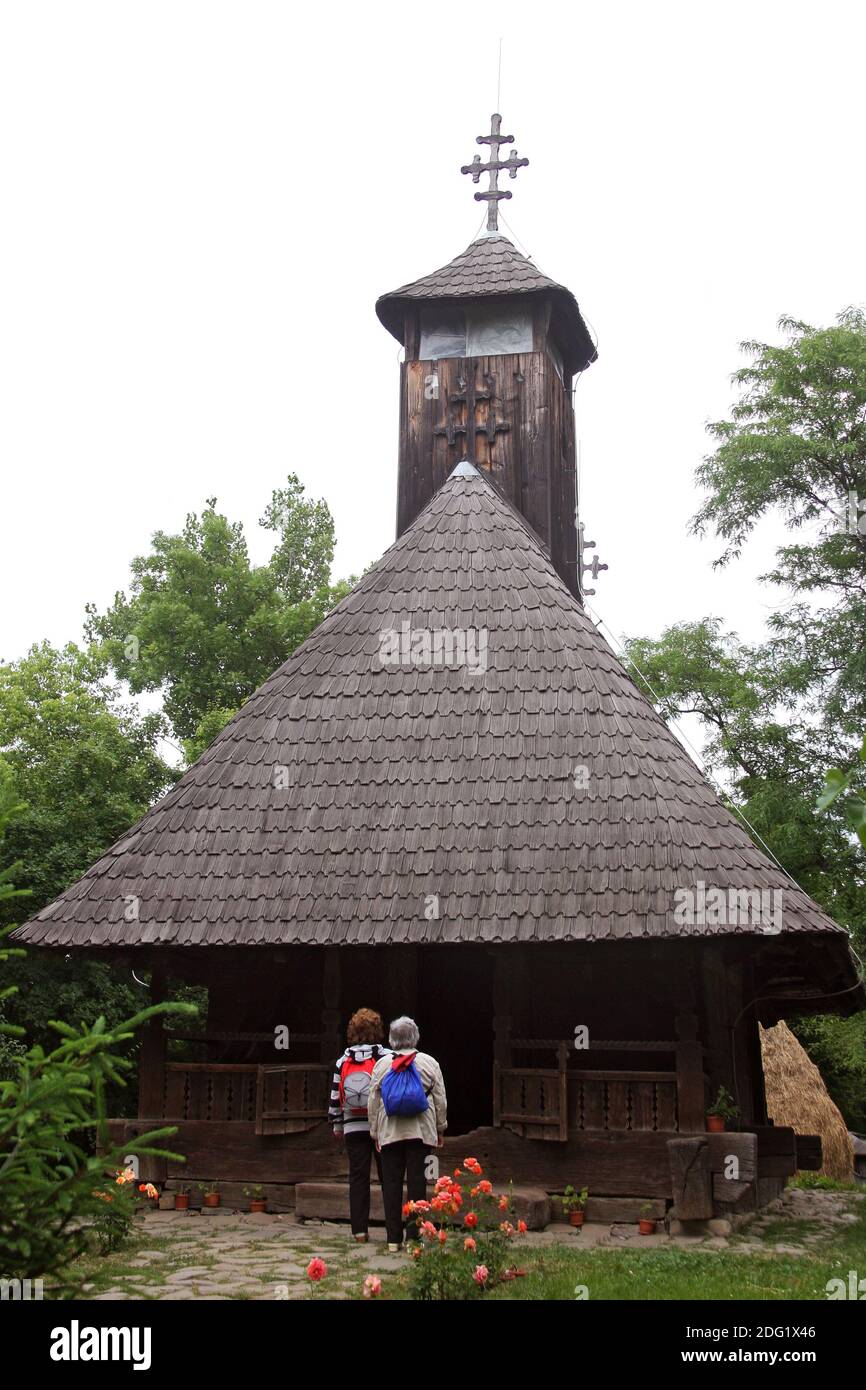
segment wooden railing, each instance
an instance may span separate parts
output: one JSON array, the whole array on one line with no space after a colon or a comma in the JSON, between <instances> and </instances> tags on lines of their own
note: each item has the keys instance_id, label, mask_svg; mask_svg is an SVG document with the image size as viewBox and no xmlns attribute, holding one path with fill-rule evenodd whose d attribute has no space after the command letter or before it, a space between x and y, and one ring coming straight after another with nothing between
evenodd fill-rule
<instances>
[{"instance_id":1,"label":"wooden railing","mask_svg":"<svg viewBox=\"0 0 866 1390\"><path fill-rule=\"evenodd\" d=\"M162 1117L169 1120L224 1122L255 1122L256 1133L265 1135L298 1132L312 1127L326 1117L331 1069L327 1064L307 1063L280 1065L245 1063L203 1063L169 1062L165 1067Z\"/></svg>"},{"instance_id":2,"label":"wooden railing","mask_svg":"<svg viewBox=\"0 0 866 1390\"><path fill-rule=\"evenodd\" d=\"M564 1141L567 1137L567 1064L568 1056L567 1043L557 1043L557 1065L555 1069L506 1067L494 1061L493 1125L513 1128L525 1137Z\"/></svg>"},{"instance_id":3,"label":"wooden railing","mask_svg":"<svg viewBox=\"0 0 866 1390\"><path fill-rule=\"evenodd\" d=\"M557 1039L509 1039L509 1054L546 1051L555 1053L556 1067L515 1066L504 1062L494 1062L493 1126L506 1126L526 1138L564 1141L571 1131L653 1132L703 1131L706 1081L702 1068L703 1055L691 1015L677 1019L679 1041L597 1041L590 1050L600 1052L671 1054L675 1066L666 1070L568 1068L574 1053L573 1045Z\"/></svg>"},{"instance_id":4,"label":"wooden railing","mask_svg":"<svg viewBox=\"0 0 866 1390\"><path fill-rule=\"evenodd\" d=\"M677 1079L675 1071L576 1070L568 1073L568 1128L580 1130L653 1131L678 1131L677 1098Z\"/></svg>"}]
</instances>

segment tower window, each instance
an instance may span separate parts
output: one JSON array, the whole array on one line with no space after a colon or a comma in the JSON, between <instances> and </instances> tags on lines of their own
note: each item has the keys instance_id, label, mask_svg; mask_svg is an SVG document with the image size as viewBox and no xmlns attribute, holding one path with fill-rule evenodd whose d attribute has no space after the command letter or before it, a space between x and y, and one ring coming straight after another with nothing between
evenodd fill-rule
<instances>
[{"instance_id":1,"label":"tower window","mask_svg":"<svg viewBox=\"0 0 866 1390\"><path fill-rule=\"evenodd\" d=\"M424 308L421 314L420 354L421 360L431 360L441 358L466 356L466 318L462 310L430 309Z\"/></svg>"},{"instance_id":2,"label":"tower window","mask_svg":"<svg viewBox=\"0 0 866 1390\"><path fill-rule=\"evenodd\" d=\"M424 361L455 356L459 358L487 355L502 355L533 351L533 330L531 312L512 305L473 305L465 310L424 307L421 312L419 358Z\"/></svg>"},{"instance_id":3,"label":"tower window","mask_svg":"<svg viewBox=\"0 0 866 1390\"><path fill-rule=\"evenodd\" d=\"M512 307L490 306L476 306L467 312L467 356L500 355L533 351L532 319L529 312Z\"/></svg>"}]
</instances>

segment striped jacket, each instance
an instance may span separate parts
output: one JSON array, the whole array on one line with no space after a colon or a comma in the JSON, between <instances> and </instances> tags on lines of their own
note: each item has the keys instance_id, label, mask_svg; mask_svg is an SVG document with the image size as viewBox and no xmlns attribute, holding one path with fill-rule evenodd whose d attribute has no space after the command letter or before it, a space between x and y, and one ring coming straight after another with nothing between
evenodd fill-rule
<instances>
[{"instance_id":1,"label":"striped jacket","mask_svg":"<svg viewBox=\"0 0 866 1390\"><path fill-rule=\"evenodd\" d=\"M347 1061L364 1062L372 1057L374 1061L391 1057L391 1051L379 1044L360 1044L348 1046L336 1063L331 1090L328 1118L333 1127L335 1134L369 1133L369 1121L366 1114L353 1115L348 1110L344 1112L340 1097L340 1082L342 1068Z\"/></svg>"}]
</instances>

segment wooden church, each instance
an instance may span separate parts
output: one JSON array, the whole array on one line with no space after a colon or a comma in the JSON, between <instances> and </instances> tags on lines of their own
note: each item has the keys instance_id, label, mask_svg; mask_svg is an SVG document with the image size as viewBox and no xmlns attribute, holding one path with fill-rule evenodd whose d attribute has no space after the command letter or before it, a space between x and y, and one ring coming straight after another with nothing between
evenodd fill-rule
<instances>
[{"instance_id":1,"label":"wooden church","mask_svg":"<svg viewBox=\"0 0 866 1390\"><path fill-rule=\"evenodd\" d=\"M150 1162L155 1181L264 1183L273 1210L292 1206L296 1183L345 1179L348 1165L325 1120L330 1077L350 1013L362 1005L418 1019L422 1047L440 1058L450 1098L445 1162L475 1154L497 1178L559 1191L570 1183L601 1199L643 1198L695 1217L747 1209L772 1197L794 1168L820 1166L818 1141L768 1123L758 1023L864 1006L847 936L763 853L724 804L602 638L581 604L583 557L576 524L573 381L597 356L573 293L544 274L498 231L499 175L522 166L494 115L485 156L464 167L475 183L487 174L488 229L448 265L379 299L379 320L402 345L397 540L343 602L257 691L174 788L73 886L17 933L27 946L90 955L149 973L154 1001L183 981L207 987L207 1024L193 1039L152 1024L142 1043L138 1119L114 1122L128 1146L152 1123L173 1122L186 1167ZM706 1110L722 1085L737 1101L736 1135L706 1135ZM736 1180L724 1158L739 1155Z\"/></svg>"}]
</instances>

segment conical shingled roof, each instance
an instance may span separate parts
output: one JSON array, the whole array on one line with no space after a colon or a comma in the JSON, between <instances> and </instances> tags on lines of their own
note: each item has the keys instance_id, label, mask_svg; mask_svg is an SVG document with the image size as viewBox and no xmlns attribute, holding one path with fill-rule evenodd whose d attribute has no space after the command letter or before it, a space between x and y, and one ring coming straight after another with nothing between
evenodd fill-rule
<instances>
[{"instance_id":1,"label":"conical shingled roof","mask_svg":"<svg viewBox=\"0 0 866 1390\"><path fill-rule=\"evenodd\" d=\"M567 369L571 372L581 371L597 358L597 352L574 297L568 289L546 276L505 237L498 234L482 236L446 266L379 298L376 304L376 313L383 324L402 344L406 306L419 301L466 300L496 296L550 293L554 304L554 312Z\"/></svg>"},{"instance_id":2,"label":"conical shingled roof","mask_svg":"<svg viewBox=\"0 0 866 1390\"><path fill-rule=\"evenodd\" d=\"M29 943L54 946L253 945L270 943L535 942L687 936L721 931L676 925L673 890L695 884L784 889L784 933L832 936L841 963L848 938L758 850L636 686L556 573L530 527L473 467L462 464L408 529L323 623L259 689L173 789L72 887L16 935ZM382 633L403 627L487 630L486 671L477 645L475 665L383 664ZM124 920L129 898L138 899L138 920ZM577 790L575 772L587 768L587 789Z\"/></svg>"}]
</instances>

